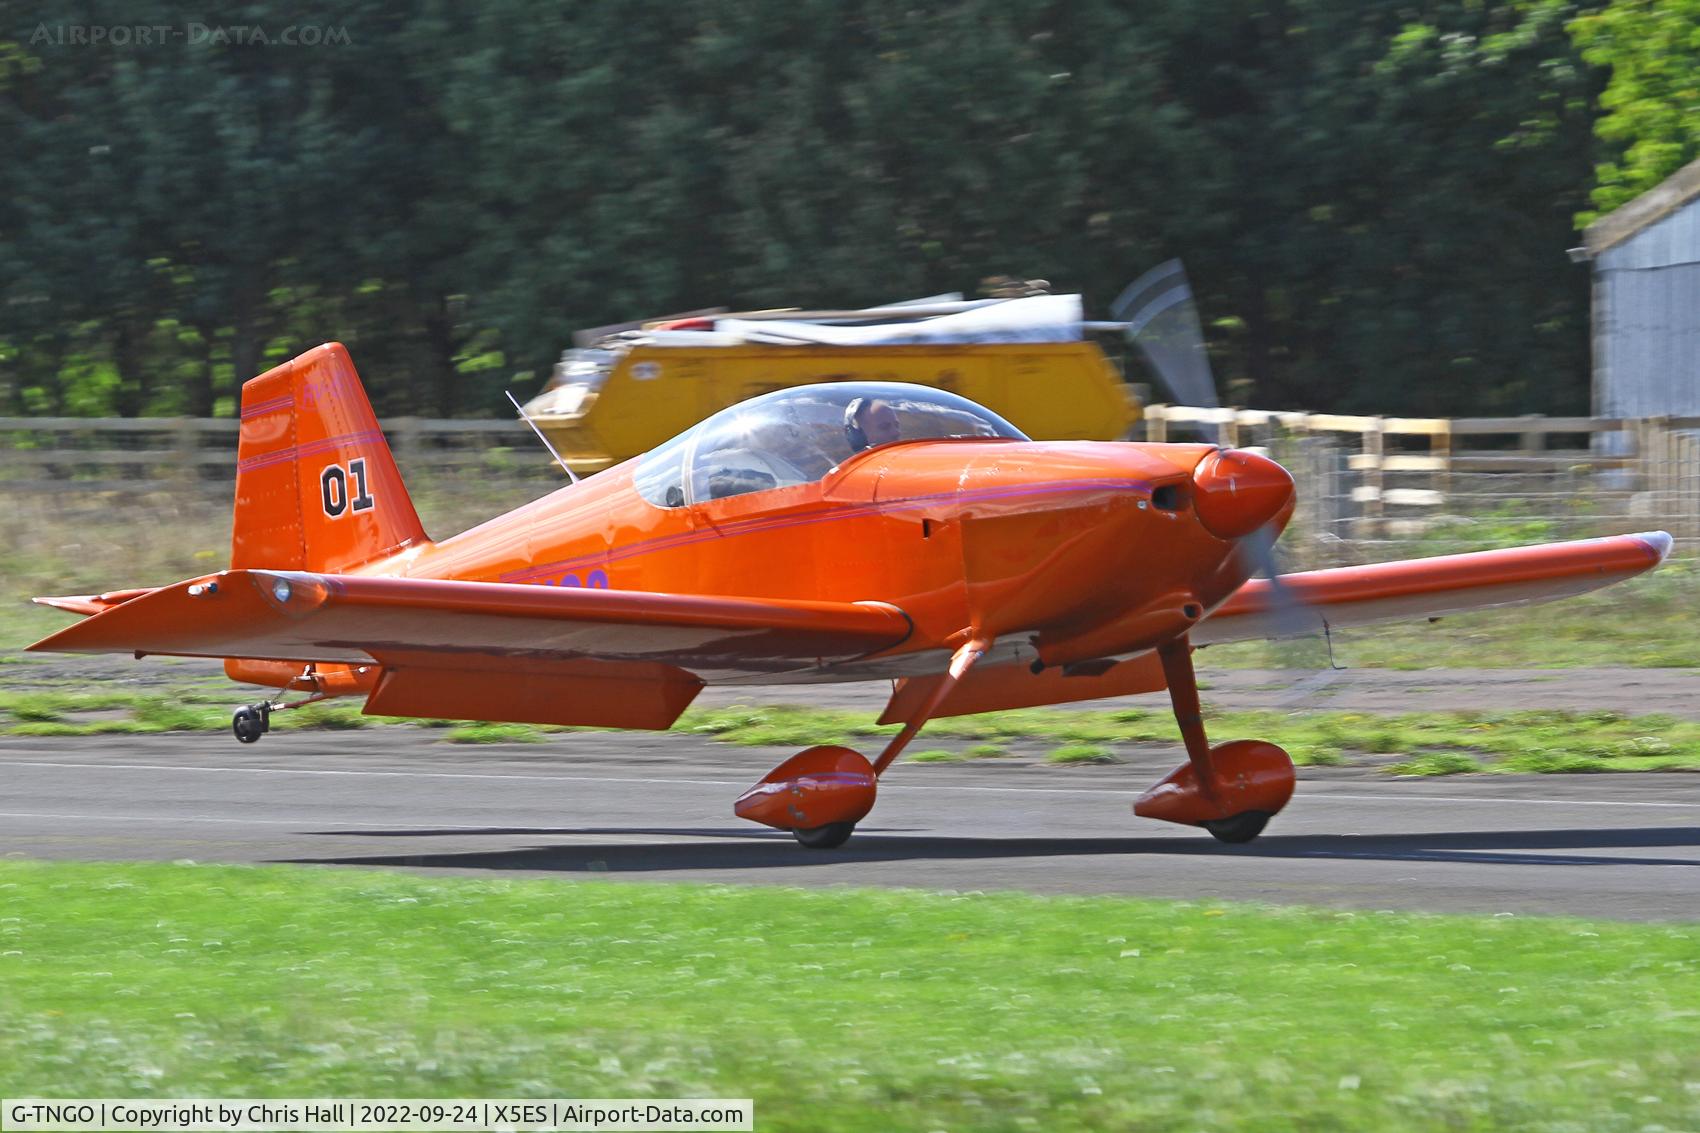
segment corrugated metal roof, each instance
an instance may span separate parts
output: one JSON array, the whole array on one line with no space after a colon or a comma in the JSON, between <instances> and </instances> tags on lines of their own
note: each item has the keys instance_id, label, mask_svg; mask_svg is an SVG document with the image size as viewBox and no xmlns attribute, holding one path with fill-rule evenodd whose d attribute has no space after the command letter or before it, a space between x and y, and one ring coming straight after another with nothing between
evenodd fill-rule
<instances>
[{"instance_id":1,"label":"corrugated metal roof","mask_svg":"<svg viewBox=\"0 0 1700 1133\"><path fill-rule=\"evenodd\" d=\"M1584 231L1584 241L1590 255L1597 258L1613 247L1628 240L1668 215L1700 197L1700 159L1696 159L1675 172L1661 183L1593 223Z\"/></svg>"},{"instance_id":2,"label":"corrugated metal roof","mask_svg":"<svg viewBox=\"0 0 1700 1133\"><path fill-rule=\"evenodd\" d=\"M1596 269L1602 271L1627 270L1645 270L1700 262L1700 201L1693 201L1652 224L1620 243L1598 255L1595 261Z\"/></svg>"}]
</instances>

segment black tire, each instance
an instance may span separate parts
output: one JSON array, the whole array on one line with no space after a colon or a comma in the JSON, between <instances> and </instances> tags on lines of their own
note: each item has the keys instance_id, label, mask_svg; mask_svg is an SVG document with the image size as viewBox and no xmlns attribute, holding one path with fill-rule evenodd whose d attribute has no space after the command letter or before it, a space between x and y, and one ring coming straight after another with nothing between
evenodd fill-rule
<instances>
[{"instance_id":1,"label":"black tire","mask_svg":"<svg viewBox=\"0 0 1700 1133\"><path fill-rule=\"evenodd\" d=\"M823 850L837 848L843 845L850 837L855 828L855 822L839 822L808 829L794 829L793 834L797 841L806 848Z\"/></svg>"},{"instance_id":2,"label":"black tire","mask_svg":"<svg viewBox=\"0 0 1700 1133\"><path fill-rule=\"evenodd\" d=\"M1273 816L1271 812L1257 811L1246 811L1221 820L1203 823L1204 827L1219 841L1231 844L1241 844L1250 842L1260 834Z\"/></svg>"},{"instance_id":3,"label":"black tire","mask_svg":"<svg viewBox=\"0 0 1700 1133\"><path fill-rule=\"evenodd\" d=\"M232 718L232 732L239 741L246 744L254 743L268 730L266 721L262 713L251 706L243 706L235 711Z\"/></svg>"}]
</instances>

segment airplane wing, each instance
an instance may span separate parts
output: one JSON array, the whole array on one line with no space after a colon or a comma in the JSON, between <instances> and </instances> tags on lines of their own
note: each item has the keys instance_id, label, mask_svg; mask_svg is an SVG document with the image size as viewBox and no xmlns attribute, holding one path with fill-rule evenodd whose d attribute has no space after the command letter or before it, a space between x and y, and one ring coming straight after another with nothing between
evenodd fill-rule
<instances>
[{"instance_id":1,"label":"airplane wing","mask_svg":"<svg viewBox=\"0 0 1700 1133\"><path fill-rule=\"evenodd\" d=\"M1293 600L1284 602L1267 578L1250 580L1191 632L1191 640L1199 645L1320 633L1326 628L1397 619L1427 618L1492 607L1534 604L1598 589L1653 568L1669 554L1673 539L1664 531L1281 575L1282 584Z\"/></svg>"},{"instance_id":2,"label":"airplane wing","mask_svg":"<svg viewBox=\"0 0 1700 1133\"><path fill-rule=\"evenodd\" d=\"M373 713L630 727L668 727L709 678L732 674L782 673L859 658L904 642L913 628L902 610L880 603L848 603L727 598L479 582L254 570L231 570L153 590L106 607L29 647L35 651L158 654L384 666L366 707Z\"/></svg>"}]
</instances>

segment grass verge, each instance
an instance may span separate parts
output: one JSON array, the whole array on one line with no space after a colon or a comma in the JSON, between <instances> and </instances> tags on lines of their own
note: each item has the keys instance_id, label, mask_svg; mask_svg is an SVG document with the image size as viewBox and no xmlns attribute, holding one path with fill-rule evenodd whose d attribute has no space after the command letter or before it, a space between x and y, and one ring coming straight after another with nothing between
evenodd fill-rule
<instances>
[{"instance_id":1,"label":"grass verge","mask_svg":"<svg viewBox=\"0 0 1700 1133\"><path fill-rule=\"evenodd\" d=\"M533 743L543 742L549 737L541 730L530 725L505 723L471 723L452 727L445 733L444 738L450 743L469 744Z\"/></svg>"},{"instance_id":2,"label":"grass verge","mask_svg":"<svg viewBox=\"0 0 1700 1133\"><path fill-rule=\"evenodd\" d=\"M0 1078L18 1096L754 1096L761 1130L1032 1129L1692 1129L1700 1117L1700 927L1196 905L1122 899L442 878L296 868L0 863Z\"/></svg>"},{"instance_id":3,"label":"grass verge","mask_svg":"<svg viewBox=\"0 0 1700 1133\"><path fill-rule=\"evenodd\" d=\"M1390 716L1349 712L1212 712L1211 733L1219 739L1260 738L1282 745L1301 766L1331 766L1374 757L1401 756L1401 761L1379 760L1397 775L1438 775L1471 772L1582 772L1700 770L1700 723L1659 715L1632 716L1608 711L1542 711L1512 712L1430 712ZM926 726L927 747L908 757L911 762L956 762L1005 756L1013 744L1047 748L1046 761L1055 764L1115 762L1114 745L1180 744L1171 713L1156 708L1107 710L1031 709L936 720ZM47 736L223 730L229 726L230 697L219 691L185 689L175 693L85 692L0 694L0 734ZM674 730L747 746L803 747L824 742L870 749L897 729L876 724L865 713L786 706L691 710L680 719ZM539 743L571 728L517 724L441 721L403 721L437 730L447 742L470 744ZM355 703L326 703L273 715L278 729L356 729L396 720L363 715Z\"/></svg>"},{"instance_id":4,"label":"grass verge","mask_svg":"<svg viewBox=\"0 0 1700 1133\"><path fill-rule=\"evenodd\" d=\"M1606 711L1542 711L1514 712L1432 712L1390 716L1348 712L1222 712L1209 715L1211 733L1219 739L1260 738L1282 745L1300 766L1337 765L1359 758L1396 754L1409 757L1391 768L1400 774L1444 774L1471 771L1526 772L1579 771L1700 770L1700 723L1659 715L1632 716ZM1013 743L1064 744L1049 754L1050 763L1091 762L1114 757L1105 745L1150 743L1179 744L1178 730L1169 711L1153 709L1098 711L1031 709L931 721L923 734L932 743L947 738L1001 748ZM733 743L760 746L805 746L813 743L868 744L896 731L853 712L786 707L693 710L675 728ZM957 752L936 748L925 761L945 761Z\"/></svg>"},{"instance_id":5,"label":"grass verge","mask_svg":"<svg viewBox=\"0 0 1700 1133\"><path fill-rule=\"evenodd\" d=\"M1117 762L1116 758L1109 749L1099 744L1085 743L1071 743L1052 749L1045 757L1046 762L1054 764L1105 764Z\"/></svg>"}]
</instances>

